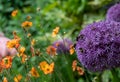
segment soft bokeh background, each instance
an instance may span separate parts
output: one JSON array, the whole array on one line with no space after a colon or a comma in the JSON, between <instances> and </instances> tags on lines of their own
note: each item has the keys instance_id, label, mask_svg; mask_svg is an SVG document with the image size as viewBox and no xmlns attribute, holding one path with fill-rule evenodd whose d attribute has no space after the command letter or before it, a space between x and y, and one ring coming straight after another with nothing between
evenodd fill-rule
<instances>
[{"instance_id":1,"label":"soft bokeh background","mask_svg":"<svg viewBox=\"0 0 120 82\"><path fill-rule=\"evenodd\" d=\"M0 31L2 31L7 37L12 39L13 37L12 32L14 31L18 32L18 35L22 38L24 38L23 34L23 30L21 28L21 23L25 21L27 16L31 16L31 17L30 21L33 22L33 26L31 27L29 31L32 35L33 38L37 40L36 47L37 48L42 50L45 51L45 47L52 44L52 42L62 37L66 37L70 39L74 42L75 42L77 36L82 28L84 28L84 26L93 22L96 21L104 20L105 19L105 15L108 8L119 1L120 0L0 0ZM50 80L44 81L47 82L88 82L92 82L90 81L97 82L93 80L97 79L95 78L98 74L85 71L87 75L87 77L85 76L77 76L77 74L72 74L75 76L67 76L71 74L70 70L68 73L69 74L64 74L65 70L68 70L67 69L63 70L62 71L64 76L59 77L65 78L61 81L62 80ZM59 36L53 39L51 36L52 30L57 26L61 27L60 28ZM109 78L111 78L111 75L109 71L105 71L102 76L102 77L104 81L102 82L108 82ZM56 61L58 66L63 64L65 60L64 58ZM18 14L14 17L11 16L11 12L14 10L18 10ZM70 62L74 60L72 59L77 59L76 57L76 54L74 54L75 56L73 56L70 58ZM27 40L25 44L24 40L22 44L26 45L27 44ZM64 65L63 67L60 67L60 69L64 69ZM52 76L57 78L60 76L54 76L56 75ZM22 66L19 70L21 71L22 70ZM34 59L30 60L32 61L36 60ZM63 80L67 78L69 79L67 80ZM71 79L74 77L75 80ZM27 47L29 48L29 44ZM34 81L37 82L37 80Z\"/></svg>"}]
</instances>

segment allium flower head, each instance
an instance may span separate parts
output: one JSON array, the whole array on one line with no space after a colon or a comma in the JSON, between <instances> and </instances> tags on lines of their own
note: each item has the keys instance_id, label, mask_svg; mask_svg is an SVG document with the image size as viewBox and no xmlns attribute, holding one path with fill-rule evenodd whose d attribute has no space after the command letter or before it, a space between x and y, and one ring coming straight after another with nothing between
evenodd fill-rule
<instances>
[{"instance_id":1,"label":"allium flower head","mask_svg":"<svg viewBox=\"0 0 120 82\"><path fill-rule=\"evenodd\" d=\"M113 21L120 22L120 3L118 3L108 9L107 14L107 18L106 16L107 20Z\"/></svg>"},{"instance_id":2,"label":"allium flower head","mask_svg":"<svg viewBox=\"0 0 120 82\"><path fill-rule=\"evenodd\" d=\"M80 62L88 69L92 71L102 71L106 69L110 69L112 68L119 67L120 65L120 24L115 22L101 21L102 22L98 22L91 24L90 24L87 26L82 30L77 38L76 47L75 46L77 54L77 55Z\"/></svg>"},{"instance_id":3,"label":"allium flower head","mask_svg":"<svg viewBox=\"0 0 120 82\"><path fill-rule=\"evenodd\" d=\"M60 54L64 54L69 53L70 47L72 45L73 45L72 41L66 38L66 39L55 41L53 44L53 46L57 49L57 53Z\"/></svg>"}]
</instances>

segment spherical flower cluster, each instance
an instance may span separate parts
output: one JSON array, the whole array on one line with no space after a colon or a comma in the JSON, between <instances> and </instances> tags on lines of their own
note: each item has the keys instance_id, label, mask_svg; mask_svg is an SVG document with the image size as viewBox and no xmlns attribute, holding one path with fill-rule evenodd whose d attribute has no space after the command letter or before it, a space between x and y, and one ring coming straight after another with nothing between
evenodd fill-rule
<instances>
[{"instance_id":1,"label":"spherical flower cluster","mask_svg":"<svg viewBox=\"0 0 120 82\"><path fill-rule=\"evenodd\" d=\"M102 71L106 69L110 69L112 68L119 67L120 65L120 24L115 22L109 21L110 22L106 21L102 21L100 22L96 22L92 24L90 24L87 26L82 30L81 31L78 37L77 36L76 48L75 46L78 58L82 64L83 65L88 69L92 71Z\"/></svg>"},{"instance_id":2,"label":"spherical flower cluster","mask_svg":"<svg viewBox=\"0 0 120 82\"><path fill-rule=\"evenodd\" d=\"M65 39L59 40L54 42L53 45L57 50L56 50L58 54L65 54L69 53L70 47L71 46L73 45L73 42L70 40L66 38Z\"/></svg>"},{"instance_id":3,"label":"spherical flower cluster","mask_svg":"<svg viewBox=\"0 0 120 82\"><path fill-rule=\"evenodd\" d=\"M120 3L119 3L117 4L116 4L110 8L109 8L107 12L106 19L111 21L120 22Z\"/></svg>"}]
</instances>

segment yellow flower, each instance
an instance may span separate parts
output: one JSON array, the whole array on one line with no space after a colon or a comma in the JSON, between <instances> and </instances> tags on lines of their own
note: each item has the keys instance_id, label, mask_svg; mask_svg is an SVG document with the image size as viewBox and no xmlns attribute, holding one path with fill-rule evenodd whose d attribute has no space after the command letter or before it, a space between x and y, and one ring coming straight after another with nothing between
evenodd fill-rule
<instances>
[{"instance_id":1,"label":"yellow flower","mask_svg":"<svg viewBox=\"0 0 120 82\"><path fill-rule=\"evenodd\" d=\"M11 68L12 64L12 57L11 56L7 56L5 57L0 61L0 65L1 67L6 69Z\"/></svg>"},{"instance_id":2,"label":"yellow flower","mask_svg":"<svg viewBox=\"0 0 120 82\"><path fill-rule=\"evenodd\" d=\"M74 60L72 64L72 68L74 72L75 71L77 67L77 60Z\"/></svg>"},{"instance_id":3,"label":"yellow flower","mask_svg":"<svg viewBox=\"0 0 120 82\"><path fill-rule=\"evenodd\" d=\"M15 77L14 78L14 82L20 82L21 78L22 80L22 75L18 74L20 75L18 75Z\"/></svg>"},{"instance_id":4,"label":"yellow flower","mask_svg":"<svg viewBox=\"0 0 120 82\"><path fill-rule=\"evenodd\" d=\"M49 64L46 64L44 70L43 69L44 74L48 74L51 73L51 68L49 68Z\"/></svg>"},{"instance_id":5,"label":"yellow flower","mask_svg":"<svg viewBox=\"0 0 120 82\"><path fill-rule=\"evenodd\" d=\"M30 72L30 74L34 77L39 77L39 73L37 71L33 66Z\"/></svg>"},{"instance_id":6,"label":"yellow flower","mask_svg":"<svg viewBox=\"0 0 120 82\"><path fill-rule=\"evenodd\" d=\"M45 65L48 63L46 61L42 61L42 63L41 61L39 65L42 71L43 70L45 69Z\"/></svg>"},{"instance_id":7,"label":"yellow flower","mask_svg":"<svg viewBox=\"0 0 120 82\"><path fill-rule=\"evenodd\" d=\"M48 46L46 50L47 54L52 55L52 56L56 55L56 48L55 48L52 46Z\"/></svg>"},{"instance_id":8,"label":"yellow flower","mask_svg":"<svg viewBox=\"0 0 120 82\"><path fill-rule=\"evenodd\" d=\"M19 52L21 54L23 54L25 51L26 50L25 47L20 47Z\"/></svg>"},{"instance_id":9,"label":"yellow flower","mask_svg":"<svg viewBox=\"0 0 120 82\"><path fill-rule=\"evenodd\" d=\"M71 45L70 48L69 53L70 51L71 56L75 51L73 45Z\"/></svg>"},{"instance_id":10,"label":"yellow flower","mask_svg":"<svg viewBox=\"0 0 120 82\"><path fill-rule=\"evenodd\" d=\"M26 54L22 54L22 61L20 62L25 63L27 59L27 55Z\"/></svg>"},{"instance_id":11,"label":"yellow flower","mask_svg":"<svg viewBox=\"0 0 120 82\"><path fill-rule=\"evenodd\" d=\"M58 27L57 26L54 30L53 28L52 37L56 37L56 36L58 33L60 28Z\"/></svg>"},{"instance_id":12,"label":"yellow flower","mask_svg":"<svg viewBox=\"0 0 120 82\"><path fill-rule=\"evenodd\" d=\"M19 39L13 39L7 42L7 47L9 48L13 48L18 46L20 41L20 37Z\"/></svg>"},{"instance_id":13,"label":"yellow flower","mask_svg":"<svg viewBox=\"0 0 120 82\"><path fill-rule=\"evenodd\" d=\"M51 65L47 64L45 65L45 69L43 70L44 74L49 74L53 72L54 70L54 63L49 64Z\"/></svg>"},{"instance_id":14,"label":"yellow flower","mask_svg":"<svg viewBox=\"0 0 120 82\"><path fill-rule=\"evenodd\" d=\"M36 41L34 40L36 39L32 39L31 44L33 46L34 46Z\"/></svg>"},{"instance_id":15,"label":"yellow flower","mask_svg":"<svg viewBox=\"0 0 120 82\"><path fill-rule=\"evenodd\" d=\"M11 16L15 17L17 15L18 11L19 10L14 10L13 12L12 10Z\"/></svg>"},{"instance_id":16,"label":"yellow flower","mask_svg":"<svg viewBox=\"0 0 120 82\"><path fill-rule=\"evenodd\" d=\"M8 82L7 78L5 77L4 76L3 82Z\"/></svg>"},{"instance_id":17,"label":"yellow flower","mask_svg":"<svg viewBox=\"0 0 120 82\"><path fill-rule=\"evenodd\" d=\"M53 61L50 65L51 68L54 68L54 63Z\"/></svg>"},{"instance_id":18,"label":"yellow flower","mask_svg":"<svg viewBox=\"0 0 120 82\"><path fill-rule=\"evenodd\" d=\"M24 22L23 22L21 26L26 29L32 26L32 22L26 21Z\"/></svg>"},{"instance_id":19,"label":"yellow flower","mask_svg":"<svg viewBox=\"0 0 120 82\"><path fill-rule=\"evenodd\" d=\"M42 61L44 62L40 62L39 67L40 65L40 69L45 73L43 74L49 74L53 72L54 70L54 62L49 65L46 61Z\"/></svg>"},{"instance_id":20,"label":"yellow flower","mask_svg":"<svg viewBox=\"0 0 120 82\"><path fill-rule=\"evenodd\" d=\"M83 75L84 74L84 70L80 67L77 66L77 70L79 75Z\"/></svg>"}]
</instances>

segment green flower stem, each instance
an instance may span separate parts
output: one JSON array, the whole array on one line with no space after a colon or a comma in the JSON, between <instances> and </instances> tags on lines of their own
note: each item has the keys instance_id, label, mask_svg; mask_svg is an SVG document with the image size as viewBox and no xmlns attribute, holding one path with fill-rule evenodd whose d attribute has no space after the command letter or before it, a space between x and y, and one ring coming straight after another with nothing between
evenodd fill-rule
<instances>
[{"instance_id":1,"label":"green flower stem","mask_svg":"<svg viewBox=\"0 0 120 82\"><path fill-rule=\"evenodd\" d=\"M114 69L111 70L112 76L112 82L119 82L120 80L120 78L118 76L118 72Z\"/></svg>"}]
</instances>

